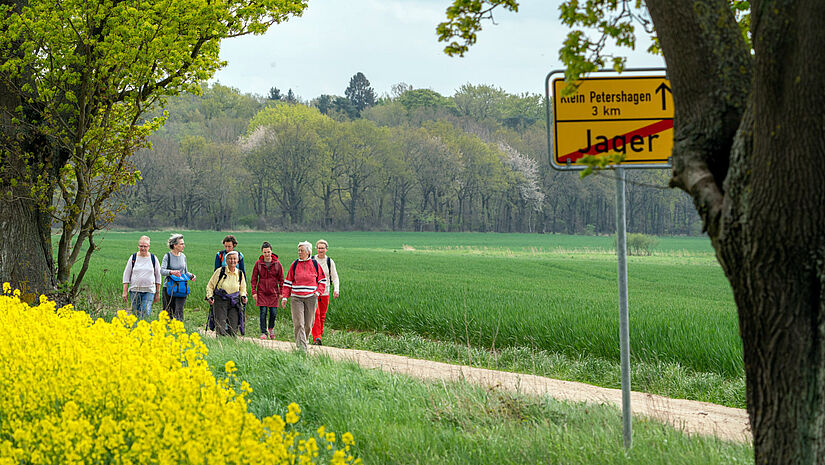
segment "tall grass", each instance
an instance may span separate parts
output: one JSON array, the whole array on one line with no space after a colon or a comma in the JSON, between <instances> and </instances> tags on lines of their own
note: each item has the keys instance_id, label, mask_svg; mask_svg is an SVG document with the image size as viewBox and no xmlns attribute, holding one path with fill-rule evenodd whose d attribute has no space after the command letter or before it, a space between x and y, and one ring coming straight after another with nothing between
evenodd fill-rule
<instances>
[{"instance_id":1,"label":"tall grass","mask_svg":"<svg viewBox=\"0 0 825 465\"><path fill-rule=\"evenodd\" d=\"M298 240L325 238L331 243L330 254L338 265L342 283L341 298L332 302L327 319L327 328L384 332L390 334L415 333L425 338L496 350L522 347L559 353L570 357L593 356L612 361L619 360L616 267L611 238L550 235L455 233L254 233L236 233L250 273L263 239L271 242L285 267L296 257ZM629 277L631 349L635 361L675 363L699 372L712 372L729 379L742 377L742 351L738 335L736 314L731 292L705 238L662 238L653 257L629 257ZM100 244L86 282L91 295L103 305L118 305L122 270L141 233L108 232ZM187 303L187 320L198 325L205 320L204 288L224 232L185 232L189 269L200 276ZM166 250L167 232L152 232L152 251L161 256ZM250 305L248 329L257 331L257 310Z\"/></svg>"},{"instance_id":2,"label":"tall grass","mask_svg":"<svg viewBox=\"0 0 825 465\"><path fill-rule=\"evenodd\" d=\"M634 447L628 451L623 450L621 438L621 415L616 408L608 406L573 404L458 383L423 383L404 376L363 369L352 363L334 362L328 358L274 351L228 339L208 339L210 366L221 367L229 359L236 362L239 377L248 381L254 390L249 398L251 412L263 416L282 411L289 402L298 402L302 407L303 430L313 430L322 425L337 431L351 431L356 438L359 454L367 464L417 464L424 463L457 464L715 464L752 463L752 450L748 445L724 442L714 438L690 437L658 423L636 418L634 425Z\"/></svg>"}]
</instances>

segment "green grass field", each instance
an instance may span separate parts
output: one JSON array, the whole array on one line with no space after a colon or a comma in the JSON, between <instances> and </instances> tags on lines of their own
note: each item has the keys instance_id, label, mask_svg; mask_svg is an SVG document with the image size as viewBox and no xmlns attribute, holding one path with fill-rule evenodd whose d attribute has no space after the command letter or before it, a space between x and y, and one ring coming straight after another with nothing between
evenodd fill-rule
<instances>
[{"instance_id":1,"label":"green grass field","mask_svg":"<svg viewBox=\"0 0 825 465\"><path fill-rule=\"evenodd\" d=\"M404 376L363 369L353 363L336 362L324 356L309 357L300 353L275 351L230 339L205 339L209 349L208 361L220 377L226 360L236 361L238 377L249 382L253 390L249 398L249 411L260 417L282 412L291 401L302 406L302 426L305 431L313 431L322 425L339 432L351 431L356 439L356 449L365 464L453 464L457 465L512 464L685 464L753 464L753 451L749 444L725 442L712 437L688 436L662 424L637 417L633 423L634 443L629 451L622 447L621 414L617 408L605 405L575 404L474 386L466 383L426 383Z\"/></svg>"},{"instance_id":2,"label":"green grass field","mask_svg":"<svg viewBox=\"0 0 825 465\"><path fill-rule=\"evenodd\" d=\"M236 233L249 271L257 258L261 241L269 240L286 268L297 255L297 242L325 238L331 243L330 255L340 267L342 297L332 303L326 324L328 329L416 335L426 339L497 351L509 348L527 348L574 357L595 357L613 362L619 360L616 261L612 237L511 234L448 233L253 233ZM705 238L662 238L654 256L628 258L631 348L635 362L670 363L700 373L713 373L728 379L741 378L743 370L735 307L729 287ZM107 306L117 305L123 268L141 233L109 232L100 240L85 283L93 297ZM205 322L204 288L224 233L210 232L185 232L186 253L190 269L200 276L187 303L187 320L195 325ZM152 251L159 256L166 252L167 231L147 234L153 239ZM255 333L257 326L257 309L248 306L249 326Z\"/></svg>"},{"instance_id":3,"label":"green grass field","mask_svg":"<svg viewBox=\"0 0 825 465\"><path fill-rule=\"evenodd\" d=\"M342 297L332 303L325 333L325 344L581 381L607 387L619 387L618 314L615 253L612 238L552 235L401 233L253 233L235 233L250 273L262 240L270 241L285 267L297 256L297 242L327 238L341 275ZM279 353L233 340L208 340L210 365L218 372L230 358L239 365L239 375L253 386L249 409L259 417L281 411L293 400L304 407L303 421L310 431L320 425L355 434L364 463L640 463L753 463L751 446L689 436L641 418L634 422L634 449L622 450L620 412L612 407L570 404L459 384L427 383L295 353ZM727 283L705 238L662 238L653 256L629 258L629 280L633 390L744 407L744 380L734 303ZM109 232L99 241L78 307L106 318L125 305L119 300L123 267L136 246L140 232ZM200 276L187 303L185 319L190 331L205 323L204 287L225 232L185 232L189 269ZM275 329L279 340L292 340L289 312L280 311ZM154 254L165 254L169 232L150 232ZM248 305L248 335L257 335L257 308Z\"/></svg>"}]
</instances>

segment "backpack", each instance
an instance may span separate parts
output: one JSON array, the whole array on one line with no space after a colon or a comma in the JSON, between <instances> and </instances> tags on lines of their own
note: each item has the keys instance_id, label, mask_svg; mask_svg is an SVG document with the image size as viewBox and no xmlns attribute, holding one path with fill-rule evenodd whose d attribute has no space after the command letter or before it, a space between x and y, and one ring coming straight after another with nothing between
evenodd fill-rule
<instances>
[{"instance_id":1,"label":"backpack","mask_svg":"<svg viewBox=\"0 0 825 465\"><path fill-rule=\"evenodd\" d=\"M167 276L166 289L167 294L171 297L186 297L190 292L189 280L191 279L188 273L184 273L179 277L170 274ZM172 253L166 253L169 255Z\"/></svg>"},{"instance_id":2,"label":"backpack","mask_svg":"<svg viewBox=\"0 0 825 465\"><path fill-rule=\"evenodd\" d=\"M331 263L331 259L328 255L326 258L327 266L327 268L331 275L332 270ZM312 258L314 261L317 257L317 254L316 256L313 256Z\"/></svg>"},{"instance_id":3,"label":"backpack","mask_svg":"<svg viewBox=\"0 0 825 465\"><path fill-rule=\"evenodd\" d=\"M317 276L319 273L319 266L315 258L312 258L311 260L315 268L316 274ZM292 274L294 280L294 273L297 266L298 260L295 260L292 264L290 270Z\"/></svg>"},{"instance_id":4,"label":"backpack","mask_svg":"<svg viewBox=\"0 0 825 465\"><path fill-rule=\"evenodd\" d=\"M223 250L218 253L218 261L223 264L225 258L226 252L227 251ZM243 257L242 253L238 251L239 264L240 266L240 262L243 258Z\"/></svg>"},{"instance_id":5,"label":"backpack","mask_svg":"<svg viewBox=\"0 0 825 465\"><path fill-rule=\"evenodd\" d=\"M245 321L246 317L245 312L245 306L242 305L239 310L239 331L242 336L245 335ZM207 321L207 329L214 331L215 329L215 321L212 307L210 305ZM222 279L226 277L226 267L222 266L217 280L215 285L216 289ZM244 276L244 272L238 268L239 276L239 284L242 283Z\"/></svg>"},{"instance_id":6,"label":"backpack","mask_svg":"<svg viewBox=\"0 0 825 465\"><path fill-rule=\"evenodd\" d=\"M134 267L136 262L137 253L133 253L131 257L132 271L131 269L130 280L131 282L131 277L133 274ZM155 255L150 253L151 259L152 260L153 270L156 268L157 264L156 256Z\"/></svg>"},{"instance_id":7,"label":"backpack","mask_svg":"<svg viewBox=\"0 0 825 465\"><path fill-rule=\"evenodd\" d=\"M328 279L327 289L331 289L330 288L332 284L332 276L331 278L332 272L331 259L328 255L326 258L327 265L327 269L329 272L329 276L325 277ZM313 262L317 256L313 256ZM316 265L316 272L318 271L317 266L317 262Z\"/></svg>"},{"instance_id":8,"label":"backpack","mask_svg":"<svg viewBox=\"0 0 825 465\"><path fill-rule=\"evenodd\" d=\"M226 267L222 266L217 280L215 286L217 289L217 286L220 282L222 279L226 277ZM239 268L237 268L239 275L239 285L243 282L244 276L244 271Z\"/></svg>"},{"instance_id":9,"label":"backpack","mask_svg":"<svg viewBox=\"0 0 825 465\"><path fill-rule=\"evenodd\" d=\"M188 274L184 273L179 277L170 274L167 278L166 285L166 291L169 296L174 297L186 297L190 292L190 288L189 284L190 278Z\"/></svg>"}]
</instances>

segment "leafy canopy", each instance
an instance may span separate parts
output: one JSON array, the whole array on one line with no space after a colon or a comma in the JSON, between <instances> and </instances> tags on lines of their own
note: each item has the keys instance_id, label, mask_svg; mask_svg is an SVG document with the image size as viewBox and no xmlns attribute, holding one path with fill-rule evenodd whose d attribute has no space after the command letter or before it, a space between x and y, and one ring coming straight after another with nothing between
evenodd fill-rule
<instances>
[{"instance_id":1,"label":"leafy canopy","mask_svg":"<svg viewBox=\"0 0 825 465\"><path fill-rule=\"evenodd\" d=\"M571 83L586 73L606 68L608 64L616 71L622 71L626 64L626 57L604 53L609 44L632 49L636 46L636 27L641 26L644 32L651 36L652 44L647 51L658 54L659 49L652 23L642 0L567 0L560 3L559 9L561 22L571 29L559 52L559 57L566 69L566 80ZM446 20L437 26L438 41L449 43L443 51L450 56L463 56L476 41L484 20L492 20L495 8L518 12L518 0L455 0L446 11ZM736 13L743 34L748 41L750 18L750 2L746 0L729 0L732 8ZM586 30L596 30L595 39Z\"/></svg>"},{"instance_id":2,"label":"leafy canopy","mask_svg":"<svg viewBox=\"0 0 825 465\"><path fill-rule=\"evenodd\" d=\"M140 176L129 160L134 150L148 145L148 135L163 124L163 116L147 119L146 111L156 105L163 105L168 97L184 91L199 92L198 84L212 76L224 64L219 57L220 39L261 33L292 15L301 15L307 0L60 0L21 0L0 3L0 136L0 167L0 188L16 188L14 195L27 196L63 227L58 249L58 282L65 283L85 237L90 240L86 262L94 247L90 236L111 220L117 208L109 203L111 196L126 184L133 183ZM73 292L83 277L80 271ZM69 244L76 235L74 248Z\"/></svg>"},{"instance_id":3,"label":"leafy canopy","mask_svg":"<svg viewBox=\"0 0 825 465\"><path fill-rule=\"evenodd\" d=\"M560 58L566 69L566 79L571 82L585 73L605 68L608 62L616 71L621 71L626 63L626 58L603 53L609 41L619 46L635 48L635 23L641 24L647 34L653 34L652 24L641 0L589 0L585 1L570 0L560 3L560 18L563 24L572 28L578 26L588 29L596 29L601 33L594 40L583 29L574 29L570 31L559 53ZM514 0L455 0L447 10L447 21L440 23L436 31L441 42L450 42L445 48L445 53L451 56L463 56L477 40L477 34L482 28L482 21L493 17L493 11L498 7L513 11L518 11L518 2ZM657 51L654 38L653 52Z\"/></svg>"}]
</instances>

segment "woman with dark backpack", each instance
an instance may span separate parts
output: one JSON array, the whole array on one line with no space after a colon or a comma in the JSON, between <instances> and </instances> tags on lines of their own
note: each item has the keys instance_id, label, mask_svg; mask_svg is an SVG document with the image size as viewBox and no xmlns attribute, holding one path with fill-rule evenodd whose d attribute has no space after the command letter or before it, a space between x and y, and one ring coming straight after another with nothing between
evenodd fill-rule
<instances>
[{"instance_id":1,"label":"woman with dark backpack","mask_svg":"<svg viewBox=\"0 0 825 465\"><path fill-rule=\"evenodd\" d=\"M227 254L235 250L238 243L234 235L226 235L222 242L224 249L217 252L215 258L213 270L218 270L219 268L227 266L226 258ZM207 329L214 329L214 313L211 303L210 306L207 318ZM245 269L244 256L240 251L237 251L239 259L237 267L239 268L244 275L246 275Z\"/></svg>"},{"instance_id":2,"label":"woman with dark backpack","mask_svg":"<svg viewBox=\"0 0 825 465\"><path fill-rule=\"evenodd\" d=\"M128 260L123 275L123 287L122 298L125 303L128 296L133 314L140 318L150 318L152 303L159 301L161 283L160 264L155 256L149 252L150 246L150 238L144 235L139 238L138 245L138 252L132 254Z\"/></svg>"},{"instance_id":3,"label":"woman with dark backpack","mask_svg":"<svg viewBox=\"0 0 825 465\"><path fill-rule=\"evenodd\" d=\"M278 259L278 255L273 253L270 242L262 242L262 254L255 264L253 270L251 280L252 295L253 299L260 310L260 326L261 334L260 339L275 339L274 324L284 281L283 269Z\"/></svg>"},{"instance_id":4,"label":"woman with dark backpack","mask_svg":"<svg viewBox=\"0 0 825 465\"><path fill-rule=\"evenodd\" d=\"M234 337L240 333L240 324L242 316L242 306L246 304L247 300L246 280L243 272L237 266L239 254L236 250L227 253L225 258L227 266L215 270L206 287L206 297L213 309L214 313L216 334L220 336L230 335Z\"/></svg>"},{"instance_id":5,"label":"woman with dark backpack","mask_svg":"<svg viewBox=\"0 0 825 465\"><path fill-rule=\"evenodd\" d=\"M234 251L238 243L234 235L226 235L222 242L224 250L217 251L215 259L214 268L216 270L222 266L227 266L225 258L228 253ZM245 273L244 255L238 250L239 257L238 268Z\"/></svg>"},{"instance_id":6,"label":"woman with dark backpack","mask_svg":"<svg viewBox=\"0 0 825 465\"><path fill-rule=\"evenodd\" d=\"M308 339L311 335L318 295L323 294L326 284L326 277L315 259L311 259L312 245L305 241L298 244L298 252L299 258L292 263L284 281L282 303L284 308L288 298L292 297L291 304L291 309L296 347L300 350L307 350Z\"/></svg>"},{"instance_id":7,"label":"woman with dark backpack","mask_svg":"<svg viewBox=\"0 0 825 465\"><path fill-rule=\"evenodd\" d=\"M313 340L315 345L322 345L324 323L329 304L329 300L332 288L332 296L337 299L339 295L339 279L335 262L326 254L329 247L328 242L323 239L319 239L316 244L317 255L313 257L318 263L323 270L324 274L328 277L327 285L323 293L319 294L312 333Z\"/></svg>"}]
</instances>

